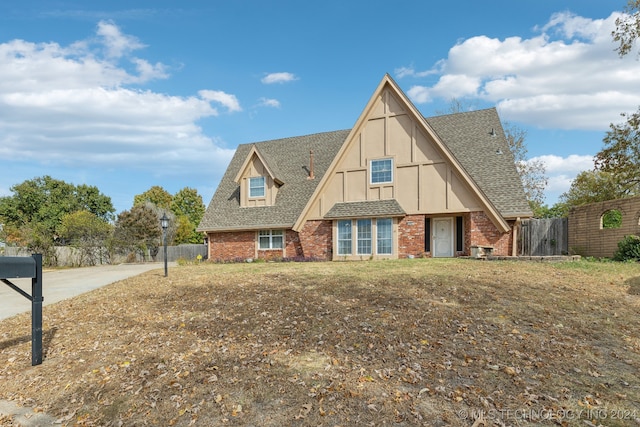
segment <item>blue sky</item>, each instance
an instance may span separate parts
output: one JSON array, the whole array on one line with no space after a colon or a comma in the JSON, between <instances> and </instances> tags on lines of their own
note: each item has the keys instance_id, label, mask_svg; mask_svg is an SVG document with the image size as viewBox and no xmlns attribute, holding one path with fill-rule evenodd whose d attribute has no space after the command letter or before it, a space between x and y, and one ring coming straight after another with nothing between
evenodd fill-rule
<instances>
[{"instance_id":1,"label":"blue sky","mask_svg":"<svg viewBox=\"0 0 640 427\"><path fill-rule=\"evenodd\" d=\"M10 195L11 186L44 174L75 184L94 185L111 198L118 213L131 207L134 196L157 184L173 194L184 187L196 188L207 205L238 144L347 128L352 127L383 75L389 73L426 117L443 112L453 97L477 108L496 106L503 120L526 130L529 157L545 161L549 178L546 203L553 204L578 172L592 168L592 158L602 147L602 139L610 124L621 122L620 113L635 111L640 104L640 62L634 54L618 58L610 34L626 0L461 0L454 2L325 0L321 2L295 1L120 1L10 0L0 3L0 195Z\"/></svg>"}]
</instances>

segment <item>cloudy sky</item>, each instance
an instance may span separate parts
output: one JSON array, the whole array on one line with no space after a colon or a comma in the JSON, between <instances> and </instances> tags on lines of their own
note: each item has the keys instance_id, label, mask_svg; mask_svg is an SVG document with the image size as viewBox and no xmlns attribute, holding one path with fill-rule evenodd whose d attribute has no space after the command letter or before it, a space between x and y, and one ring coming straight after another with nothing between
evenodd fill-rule
<instances>
[{"instance_id":1,"label":"cloudy sky","mask_svg":"<svg viewBox=\"0 0 640 427\"><path fill-rule=\"evenodd\" d=\"M546 203L553 204L578 172L593 168L592 156L600 150L608 124L621 122L620 113L635 111L640 105L640 60L633 54L621 59L616 55L610 33L626 2L594 0L462 0L455 2L326 0L322 2L278 1L134 1L11 0L0 3L0 196L11 194L11 186L45 174L71 183L94 185L111 198L118 213L131 207L134 196L158 184L173 194L184 187L196 188L207 204L238 144L352 127L383 75L389 72L425 116L442 113L453 97L474 108L497 107L503 120L526 130L529 157L545 161L550 179Z\"/></svg>"}]
</instances>

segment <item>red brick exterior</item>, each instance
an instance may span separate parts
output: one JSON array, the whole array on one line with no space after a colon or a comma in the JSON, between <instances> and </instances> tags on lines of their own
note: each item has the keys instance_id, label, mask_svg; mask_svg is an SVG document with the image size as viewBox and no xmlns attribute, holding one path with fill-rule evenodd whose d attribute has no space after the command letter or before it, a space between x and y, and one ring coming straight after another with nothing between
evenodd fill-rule
<instances>
[{"instance_id":1,"label":"red brick exterior","mask_svg":"<svg viewBox=\"0 0 640 427\"><path fill-rule=\"evenodd\" d=\"M333 223L329 220L317 220L313 221L307 221L299 233L299 237L303 250L304 257L328 260L332 260L333 248Z\"/></svg>"},{"instance_id":2,"label":"red brick exterior","mask_svg":"<svg viewBox=\"0 0 640 427\"><path fill-rule=\"evenodd\" d=\"M240 231L237 232L208 233L209 243L209 259L213 261L227 261L231 260L253 258L255 255L255 231Z\"/></svg>"},{"instance_id":3,"label":"red brick exterior","mask_svg":"<svg viewBox=\"0 0 640 427\"><path fill-rule=\"evenodd\" d=\"M299 233L290 229L285 231L285 250L257 250L256 231L248 231L213 233L209 233L209 259L213 261L224 261L243 260L256 257L261 259L272 260L285 258L311 258L321 260L331 260L332 254L332 221L307 221Z\"/></svg>"},{"instance_id":4,"label":"red brick exterior","mask_svg":"<svg viewBox=\"0 0 640 427\"><path fill-rule=\"evenodd\" d=\"M209 233L209 260L216 261L242 260L256 257L269 260L284 258L312 258L320 260L331 260L333 252L333 226L332 221L322 220L306 221L301 231L285 230L285 250L256 250L256 231L247 231L216 233ZM472 212L463 214L464 242L464 251L455 251L455 256L470 255L472 245L494 246L493 254L499 256L506 256L511 255L512 242L512 232L502 233L498 230L484 212ZM425 215L408 215L398 220L398 258L431 256L430 252L425 254Z\"/></svg>"},{"instance_id":5,"label":"red brick exterior","mask_svg":"<svg viewBox=\"0 0 640 427\"><path fill-rule=\"evenodd\" d=\"M466 228L469 234L469 238L464 240L468 241L470 246L474 245L493 246L493 255L500 256L510 256L512 247L512 231L505 233L500 232L491 221L484 212L471 212L469 216L469 227ZM510 223L511 227L514 225Z\"/></svg>"},{"instance_id":6,"label":"red brick exterior","mask_svg":"<svg viewBox=\"0 0 640 427\"><path fill-rule=\"evenodd\" d=\"M405 258L411 255L415 257L419 257L424 255L425 247L425 215L408 215L398 220L398 258Z\"/></svg>"}]
</instances>

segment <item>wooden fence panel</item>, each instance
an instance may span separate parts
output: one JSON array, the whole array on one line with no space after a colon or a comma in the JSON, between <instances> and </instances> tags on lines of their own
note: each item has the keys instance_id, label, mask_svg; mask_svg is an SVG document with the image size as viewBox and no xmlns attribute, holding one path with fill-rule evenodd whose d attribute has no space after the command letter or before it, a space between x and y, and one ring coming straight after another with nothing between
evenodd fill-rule
<instances>
[{"instance_id":1,"label":"wooden fence panel","mask_svg":"<svg viewBox=\"0 0 640 427\"><path fill-rule=\"evenodd\" d=\"M568 218L551 218L549 219L530 219L522 221L519 234L521 239L521 255L528 256L543 256L564 255L568 254Z\"/></svg>"}]
</instances>

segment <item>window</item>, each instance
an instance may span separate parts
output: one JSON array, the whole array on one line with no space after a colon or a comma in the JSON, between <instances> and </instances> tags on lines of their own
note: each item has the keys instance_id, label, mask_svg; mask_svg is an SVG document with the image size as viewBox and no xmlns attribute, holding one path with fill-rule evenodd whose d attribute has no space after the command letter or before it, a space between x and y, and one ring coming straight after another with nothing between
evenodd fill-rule
<instances>
[{"instance_id":1,"label":"window","mask_svg":"<svg viewBox=\"0 0 640 427\"><path fill-rule=\"evenodd\" d=\"M351 255L352 251L352 220L339 220L338 223L338 255Z\"/></svg>"},{"instance_id":2,"label":"window","mask_svg":"<svg viewBox=\"0 0 640 427\"><path fill-rule=\"evenodd\" d=\"M392 159L382 159L380 160L372 160L370 164L371 184L385 183L389 183L393 181L393 176L392 172L393 164Z\"/></svg>"},{"instance_id":3,"label":"window","mask_svg":"<svg viewBox=\"0 0 640 427\"><path fill-rule=\"evenodd\" d=\"M376 223L377 229L377 254L384 254L388 255L392 253L392 218L385 218L383 219L377 219Z\"/></svg>"},{"instance_id":4,"label":"window","mask_svg":"<svg viewBox=\"0 0 640 427\"><path fill-rule=\"evenodd\" d=\"M371 245L372 238L371 219L358 219L357 222L357 255L372 254Z\"/></svg>"},{"instance_id":5,"label":"window","mask_svg":"<svg viewBox=\"0 0 640 427\"><path fill-rule=\"evenodd\" d=\"M282 230L259 230L259 249L263 250L274 249L283 249L283 234L284 234Z\"/></svg>"},{"instance_id":6,"label":"window","mask_svg":"<svg viewBox=\"0 0 640 427\"><path fill-rule=\"evenodd\" d=\"M355 219L341 220L337 221L337 254L341 256L366 255L391 255L393 252L393 218L368 219Z\"/></svg>"},{"instance_id":7,"label":"window","mask_svg":"<svg viewBox=\"0 0 640 427\"><path fill-rule=\"evenodd\" d=\"M265 197L265 177L253 177L249 179L249 197L252 198Z\"/></svg>"}]
</instances>

